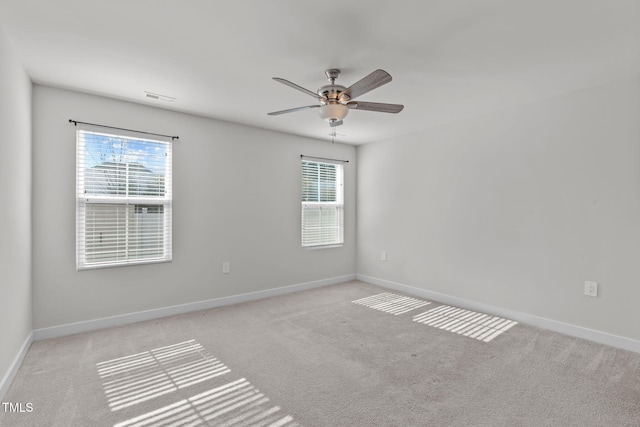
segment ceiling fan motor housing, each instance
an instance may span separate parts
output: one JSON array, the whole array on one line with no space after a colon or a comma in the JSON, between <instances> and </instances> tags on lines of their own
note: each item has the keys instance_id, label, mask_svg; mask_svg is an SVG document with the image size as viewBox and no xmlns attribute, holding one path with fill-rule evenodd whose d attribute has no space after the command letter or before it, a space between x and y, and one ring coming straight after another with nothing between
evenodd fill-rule
<instances>
[{"instance_id":1,"label":"ceiling fan motor housing","mask_svg":"<svg viewBox=\"0 0 640 427\"><path fill-rule=\"evenodd\" d=\"M329 84L331 85L326 85L319 88L317 92L320 97L325 98L329 101L342 101L342 100L340 95L346 90L345 86L333 84Z\"/></svg>"}]
</instances>

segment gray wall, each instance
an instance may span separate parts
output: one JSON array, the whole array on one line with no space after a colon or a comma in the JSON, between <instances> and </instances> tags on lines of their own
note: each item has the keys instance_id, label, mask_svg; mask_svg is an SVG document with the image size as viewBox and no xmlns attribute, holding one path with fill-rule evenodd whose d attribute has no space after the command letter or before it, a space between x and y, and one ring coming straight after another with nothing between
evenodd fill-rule
<instances>
[{"instance_id":1,"label":"gray wall","mask_svg":"<svg viewBox=\"0 0 640 427\"><path fill-rule=\"evenodd\" d=\"M638 340L640 333L640 164L640 78L636 76L499 112L358 148L358 273L365 275ZM585 279L600 282L600 294L596 299L582 295ZM388 262L380 261L380 251L388 251Z\"/></svg>"},{"instance_id":2,"label":"gray wall","mask_svg":"<svg viewBox=\"0 0 640 427\"><path fill-rule=\"evenodd\" d=\"M33 294L34 329L38 329L158 308L353 274L355 269L355 239L356 149L352 146L291 136L171 111L43 86L35 85L33 107ZM173 151L173 259L171 263L124 267L75 272L75 129L69 119L181 136ZM300 248L300 154L346 159L350 161L345 168L345 245L340 248L309 250ZM222 261L231 261L231 274L222 275Z\"/></svg>"},{"instance_id":3,"label":"gray wall","mask_svg":"<svg viewBox=\"0 0 640 427\"><path fill-rule=\"evenodd\" d=\"M32 85L24 70L18 61L8 40L0 28L0 180L2 191L0 210L0 380L4 377L31 331L31 139L31 95Z\"/></svg>"}]
</instances>

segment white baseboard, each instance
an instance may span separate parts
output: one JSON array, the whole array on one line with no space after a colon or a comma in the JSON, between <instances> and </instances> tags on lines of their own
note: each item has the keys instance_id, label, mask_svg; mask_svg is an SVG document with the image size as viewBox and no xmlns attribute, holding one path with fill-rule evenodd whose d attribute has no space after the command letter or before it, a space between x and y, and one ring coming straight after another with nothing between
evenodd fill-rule
<instances>
[{"instance_id":1,"label":"white baseboard","mask_svg":"<svg viewBox=\"0 0 640 427\"><path fill-rule=\"evenodd\" d=\"M357 280L387 288L396 290L442 303L507 318L525 324L549 330L611 346L640 353L640 341L553 320L489 305L457 297L430 291L399 283L364 275L356 274Z\"/></svg>"},{"instance_id":2,"label":"white baseboard","mask_svg":"<svg viewBox=\"0 0 640 427\"><path fill-rule=\"evenodd\" d=\"M53 338L100 329L143 321L212 308L255 300L271 297L304 290L356 280L356 274L337 277L308 282L260 291L207 300L150 310L109 317L33 330L33 340L36 341Z\"/></svg>"},{"instance_id":3,"label":"white baseboard","mask_svg":"<svg viewBox=\"0 0 640 427\"><path fill-rule=\"evenodd\" d=\"M4 397L10 386L18 370L21 365L24 358L33 341L33 331L27 337L24 342L20 350L14 359L11 365L5 374L0 383L0 401L4 401Z\"/></svg>"}]
</instances>

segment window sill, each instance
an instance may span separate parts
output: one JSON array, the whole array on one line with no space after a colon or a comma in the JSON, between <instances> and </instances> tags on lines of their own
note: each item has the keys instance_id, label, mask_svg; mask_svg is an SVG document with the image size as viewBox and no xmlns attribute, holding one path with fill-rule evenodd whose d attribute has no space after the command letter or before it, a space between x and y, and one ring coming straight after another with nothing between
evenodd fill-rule
<instances>
[{"instance_id":1,"label":"window sill","mask_svg":"<svg viewBox=\"0 0 640 427\"><path fill-rule=\"evenodd\" d=\"M340 248L344 246L343 244L332 244L330 245L326 245L310 246L302 247L303 249L308 250L319 250L323 249Z\"/></svg>"},{"instance_id":2,"label":"window sill","mask_svg":"<svg viewBox=\"0 0 640 427\"><path fill-rule=\"evenodd\" d=\"M133 261L131 262L109 263L93 264L80 266L76 266L76 271L83 271L101 269L107 268L126 267L130 266L143 265L164 263L168 263L172 262L172 259L153 259L149 260Z\"/></svg>"}]
</instances>

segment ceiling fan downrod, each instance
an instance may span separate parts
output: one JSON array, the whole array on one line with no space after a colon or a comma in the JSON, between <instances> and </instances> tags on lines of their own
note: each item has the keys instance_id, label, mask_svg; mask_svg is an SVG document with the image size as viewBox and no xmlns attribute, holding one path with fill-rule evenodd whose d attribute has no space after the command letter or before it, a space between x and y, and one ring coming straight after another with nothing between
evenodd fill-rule
<instances>
[{"instance_id":1,"label":"ceiling fan downrod","mask_svg":"<svg viewBox=\"0 0 640 427\"><path fill-rule=\"evenodd\" d=\"M340 74L340 70L338 69L327 69L325 72L327 78L331 84L332 85L334 85L336 80Z\"/></svg>"}]
</instances>

